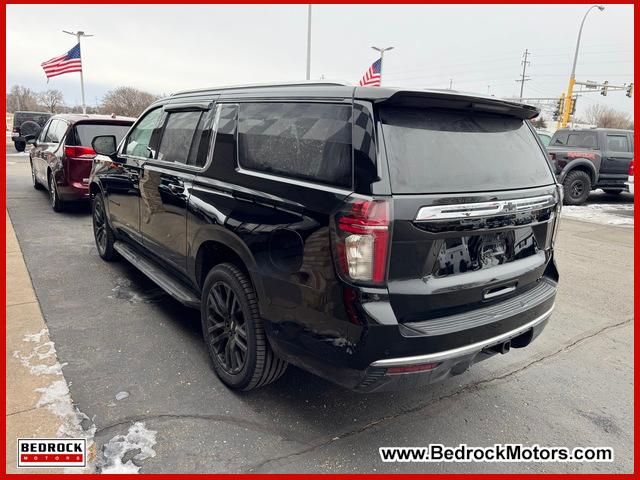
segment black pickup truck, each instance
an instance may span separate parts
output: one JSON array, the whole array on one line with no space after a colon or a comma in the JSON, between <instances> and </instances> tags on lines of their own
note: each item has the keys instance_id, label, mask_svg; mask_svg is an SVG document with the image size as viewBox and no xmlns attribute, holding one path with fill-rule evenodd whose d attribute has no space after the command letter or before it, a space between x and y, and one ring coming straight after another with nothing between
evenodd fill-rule
<instances>
[{"instance_id":1,"label":"black pickup truck","mask_svg":"<svg viewBox=\"0 0 640 480\"><path fill-rule=\"evenodd\" d=\"M570 205L578 205L584 203L588 197L591 190L599 188L610 194L618 194L627 189L626 183L628 176L629 165L633 157L633 131L601 128L592 129L560 129L555 132L547 148L558 180L564 187L564 203Z\"/></svg>"}]
</instances>

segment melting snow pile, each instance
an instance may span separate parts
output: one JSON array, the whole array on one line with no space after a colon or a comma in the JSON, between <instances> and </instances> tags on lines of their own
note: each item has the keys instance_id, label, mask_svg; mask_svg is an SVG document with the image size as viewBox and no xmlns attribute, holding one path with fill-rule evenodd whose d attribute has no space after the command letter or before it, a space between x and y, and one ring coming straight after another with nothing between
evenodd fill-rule
<instances>
[{"instance_id":1,"label":"melting snow pile","mask_svg":"<svg viewBox=\"0 0 640 480\"><path fill-rule=\"evenodd\" d=\"M57 433L57 438L87 438L87 445L89 453L93 447L93 438L96 428L92 421L83 413L78 410L73 404L66 381L62 375L62 365L58 362L54 342L48 340L48 329L43 329L35 334L28 334L23 337L24 342L37 344L26 354L14 350L13 356L34 375L55 375L54 379L48 386L36 389L41 395L35 406L47 408L59 418L60 424ZM76 474L79 469L72 469Z\"/></svg>"},{"instance_id":2,"label":"melting snow pile","mask_svg":"<svg viewBox=\"0 0 640 480\"><path fill-rule=\"evenodd\" d=\"M634 204L590 204L579 206L563 206L562 211L562 216L601 224L630 227L634 226L633 210ZM617 214L616 212L630 213L629 216Z\"/></svg>"},{"instance_id":3,"label":"melting snow pile","mask_svg":"<svg viewBox=\"0 0 640 480\"><path fill-rule=\"evenodd\" d=\"M101 457L96 463L96 468L99 473L138 473L141 467L140 462L150 457L154 457L157 453L152 449L156 442L156 431L147 430L143 422L136 422L129 429L127 435L118 435L112 438L103 448Z\"/></svg>"}]
</instances>

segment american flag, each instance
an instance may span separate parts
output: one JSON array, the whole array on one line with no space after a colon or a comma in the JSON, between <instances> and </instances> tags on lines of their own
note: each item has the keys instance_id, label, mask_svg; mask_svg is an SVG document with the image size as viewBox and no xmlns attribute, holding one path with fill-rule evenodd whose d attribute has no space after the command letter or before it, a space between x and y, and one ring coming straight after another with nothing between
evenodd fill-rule
<instances>
[{"instance_id":1,"label":"american flag","mask_svg":"<svg viewBox=\"0 0 640 480\"><path fill-rule=\"evenodd\" d=\"M379 59L373 63L365 73L359 83L360 86L381 86L381 63L382 59Z\"/></svg>"},{"instance_id":2,"label":"american flag","mask_svg":"<svg viewBox=\"0 0 640 480\"><path fill-rule=\"evenodd\" d=\"M66 53L60 56L55 57L42 63L41 65L48 79L49 78L66 73L75 72L81 72L82 68L80 48L80 44L79 43Z\"/></svg>"}]
</instances>

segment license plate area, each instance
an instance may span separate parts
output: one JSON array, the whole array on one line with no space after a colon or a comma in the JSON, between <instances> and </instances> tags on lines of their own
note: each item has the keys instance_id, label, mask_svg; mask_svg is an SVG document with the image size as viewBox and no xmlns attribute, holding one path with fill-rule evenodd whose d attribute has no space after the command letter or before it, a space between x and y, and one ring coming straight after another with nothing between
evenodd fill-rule
<instances>
[{"instance_id":1,"label":"license plate area","mask_svg":"<svg viewBox=\"0 0 640 480\"><path fill-rule=\"evenodd\" d=\"M534 232L530 227L473 235L468 235L443 239L437 242L441 245L436 246L437 260L434 264L433 276L441 277L490 268L533 255L538 252L538 246Z\"/></svg>"}]
</instances>

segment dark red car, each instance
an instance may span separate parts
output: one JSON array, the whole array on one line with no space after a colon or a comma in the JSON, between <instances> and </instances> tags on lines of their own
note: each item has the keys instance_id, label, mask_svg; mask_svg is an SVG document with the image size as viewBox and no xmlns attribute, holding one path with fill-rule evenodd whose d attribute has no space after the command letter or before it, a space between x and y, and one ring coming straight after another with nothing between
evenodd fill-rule
<instances>
[{"instance_id":1,"label":"dark red car","mask_svg":"<svg viewBox=\"0 0 640 480\"><path fill-rule=\"evenodd\" d=\"M27 138L27 142L33 145L30 151L30 160L33 184L36 189L46 187L50 194L52 208L56 211L63 211L65 202L89 199L89 186L88 181L95 153L91 146L91 141L95 136L106 135L115 135L117 143L121 140L134 122L135 118L100 115L70 114L60 114L52 117L35 138Z\"/></svg>"}]
</instances>

